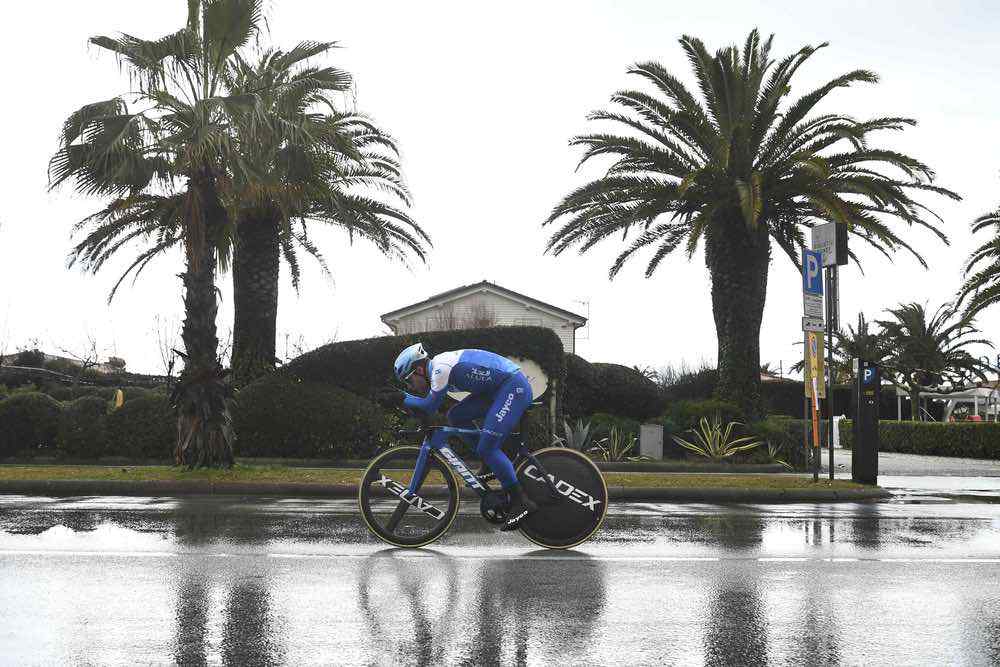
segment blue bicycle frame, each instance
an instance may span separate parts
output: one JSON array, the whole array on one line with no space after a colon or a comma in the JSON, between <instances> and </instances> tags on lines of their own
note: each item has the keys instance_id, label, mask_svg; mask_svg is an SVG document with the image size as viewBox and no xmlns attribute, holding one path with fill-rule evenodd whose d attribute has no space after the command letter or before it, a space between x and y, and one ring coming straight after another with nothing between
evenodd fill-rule
<instances>
[{"instance_id":1,"label":"blue bicycle frame","mask_svg":"<svg viewBox=\"0 0 1000 667\"><path fill-rule=\"evenodd\" d=\"M448 436L458 436L475 448L480 435L480 430L444 426L440 427L429 427L429 431L423 440L408 490L411 495L416 493L426 477L428 467L427 463L431 450L440 453L445 462L463 479L467 487L471 488L481 496L485 496L490 490L465 464L462 460L447 444Z\"/></svg>"}]
</instances>

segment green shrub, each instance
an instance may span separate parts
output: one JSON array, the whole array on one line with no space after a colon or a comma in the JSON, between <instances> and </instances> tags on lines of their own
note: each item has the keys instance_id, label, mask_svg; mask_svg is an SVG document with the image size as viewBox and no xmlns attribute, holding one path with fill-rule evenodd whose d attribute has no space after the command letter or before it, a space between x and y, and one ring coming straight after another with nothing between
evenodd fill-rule
<instances>
[{"instance_id":1,"label":"green shrub","mask_svg":"<svg viewBox=\"0 0 1000 667\"><path fill-rule=\"evenodd\" d=\"M25 392L14 394L0 401L0 456L10 456L22 450L36 452L40 449L55 447L58 433L61 404L50 396L37 392Z\"/></svg>"},{"instance_id":2,"label":"green shrub","mask_svg":"<svg viewBox=\"0 0 1000 667\"><path fill-rule=\"evenodd\" d=\"M929 455L989 459L1000 459L1000 424L991 423L879 421L879 451ZM852 421L843 419L840 423L840 441L843 447L850 449L853 445Z\"/></svg>"},{"instance_id":3,"label":"green shrub","mask_svg":"<svg viewBox=\"0 0 1000 667\"><path fill-rule=\"evenodd\" d=\"M765 419L748 425L748 430L767 443L780 450L777 456L797 470L805 470L807 461L803 438L803 420L789 418L781 416L770 416ZM768 454L767 446L760 448L760 454Z\"/></svg>"},{"instance_id":4,"label":"green shrub","mask_svg":"<svg viewBox=\"0 0 1000 667\"><path fill-rule=\"evenodd\" d=\"M317 382L309 382L275 375L239 390L233 417L237 438L235 448L237 456L344 459L369 457L388 436L386 416L377 404L337 387Z\"/></svg>"},{"instance_id":5,"label":"green shrub","mask_svg":"<svg viewBox=\"0 0 1000 667\"><path fill-rule=\"evenodd\" d=\"M594 365L574 354L567 354L565 358L566 362L566 375L562 397L562 410L565 417L578 418L587 416L601 409L599 395L598 375Z\"/></svg>"},{"instance_id":6,"label":"green shrub","mask_svg":"<svg viewBox=\"0 0 1000 667\"><path fill-rule=\"evenodd\" d=\"M83 397L97 397L110 402L114 396L115 388L111 387L101 387L82 385L75 386L63 385L48 385L43 388L43 391L58 400L66 402L76 400Z\"/></svg>"},{"instance_id":7,"label":"green shrub","mask_svg":"<svg viewBox=\"0 0 1000 667\"><path fill-rule=\"evenodd\" d=\"M671 402L682 401L697 401L709 399L713 394L718 381L718 372L716 368L702 367L696 370L684 370L671 381L663 390L667 401Z\"/></svg>"},{"instance_id":8,"label":"green shrub","mask_svg":"<svg viewBox=\"0 0 1000 667\"><path fill-rule=\"evenodd\" d=\"M590 416L591 430L595 439L599 439L609 434L612 427L616 428L623 433L629 433L638 436L640 429L640 423L637 419L604 413L597 413Z\"/></svg>"},{"instance_id":9,"label":"green shrub","mask_svg":"<svg viewBox=\"0 0 1000 667\"><path fill-rule=\"evenodd\" d=\"M58 440L58 447L66 456L77 458L98 458L105 453L107 446L106 418L109 406L107 401L97 396L84 396L65 405L61 416Z\"/></svg>"},{"instance_id":10,"label":"green shrub","mask_svg":"<svg viewBox=\"0 0 1000 667\"><path fill-rule=\"evenodd\" d=\"M668 417L681 430L685 430L698 427L701 419L705 418L711 420L718 416L723 423L728 423L732 421L742 421L742 413L738 407L730 403L714 399L706 399L697 401L682 400L669 403L661 420L661 424Z\"/></svg>"},{"instance_id":11,"label":"green shrub","mask_svg":"<svg viewBox=\"0 0 1000 667\"><path fill-rule=\"evenodd\" d=\"M108 445L106 451L108 455L142 459L172 460L176 437L176 421L174 412L165 396L154 395L125 402L121 408L114 410L108 415L106 424Z\"/></svg>"},{"instance_id":12,"label":"green shrub","mask_svg":"<svg viewBox=\"0 0 1000 667\"><path fill-rule=\"evenodd\" d=\"M595 413L606 413L624 416L637 420L644 420L661 413L664 405L662 392L657 384L632 368L616 364L600 363L590 363L576 355L568 354L566 358L566 376L562 408L564 416L579 418Z\"/></svg>"},{"instance_id":13,"label":"green shrub","mask_svg":"<svg viewBox=\"0 0 1000 667\"><path fill-rule=\"evenodd\" d=\"M661 414L664 408L663 396L658 385L634 369L616 364L592 363L596 375L598 404L594 407L597 411L630 417L640 421Z\"/></svg>"}]
</instances>

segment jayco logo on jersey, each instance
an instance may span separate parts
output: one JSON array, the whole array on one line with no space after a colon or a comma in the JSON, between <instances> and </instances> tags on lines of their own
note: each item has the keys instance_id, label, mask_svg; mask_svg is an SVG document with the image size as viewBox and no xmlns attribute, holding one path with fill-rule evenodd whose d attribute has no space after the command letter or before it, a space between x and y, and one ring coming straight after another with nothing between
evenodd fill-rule
<instances>
[{"instance_id":1,"label":"jayco logo on jersey","mask_svg":"<svg viewBox=\"0 0 1000 667\"><path fill-rule=\"evenodd\" d=\"M501 409L497 412L497 421L500 422L504 419L509 412L514 398L514 394L510 393L507 398Z\"/></svg>"},{"instance_id":2,"label":"jayco logo on jersey","mask_svg":"<svg viewBox=\"0 0 1000 667\"><path fill-rule=\"evenodd\" d=\"M478 369L474 368L469 370L469 374L472 379L480 381L488 381L491 376L491 371L487 369Z\"/></svg>"}]
</instances>

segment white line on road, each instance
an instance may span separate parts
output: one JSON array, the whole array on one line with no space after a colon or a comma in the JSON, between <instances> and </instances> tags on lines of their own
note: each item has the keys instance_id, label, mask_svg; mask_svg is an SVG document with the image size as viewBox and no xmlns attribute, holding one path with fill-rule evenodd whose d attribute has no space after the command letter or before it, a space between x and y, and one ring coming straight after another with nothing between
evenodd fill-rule
<instances>
[{"instance_id":1,"label":"white line on road","mask_svg":"<svg viewBox=\"0 0 1000 667\"><path fill-rule=\"evenodd\" d=\"M396 553L388 557L401 559L434 558L446 557L455 560L547 560L633 562L661 562L696 563L736 561L768 563L781 562L801 563L814 562L843 563L977 564L1000 564L1000 558L967 557L863 558L831 557L710 557L688 556L619 556L579 553L555 552L553 556L517 553L484 555L413 552L404 554ZM283 559L361 559L370 557L380 552L311 554L279 553L259 554L251 553L169 552L158 551L140 552L78 550L0 549L0 556L58 556L164 558L198 556L219 558L260 557Z\"/></svg>"}]
</instances>

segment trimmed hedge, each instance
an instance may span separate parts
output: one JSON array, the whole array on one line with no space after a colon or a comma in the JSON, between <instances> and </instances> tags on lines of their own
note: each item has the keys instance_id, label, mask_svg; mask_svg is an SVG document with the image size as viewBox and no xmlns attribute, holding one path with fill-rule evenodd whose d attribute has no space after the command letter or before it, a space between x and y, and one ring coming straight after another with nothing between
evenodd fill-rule
<instances>
[{"instance_id":1,"label":"trimmed hedge","mask_svg":"<svg viewBox=\"0 0 1000 667\"><path fill-rule=\"evenodd\" d=\"M599 404L595 407L603 412L630 417L639 420L644 420L657 415L663 411L665 405L662 394L657 384L632 368L616 364L594 363L599 392Z\"/></svg>"},{"instance_id":2,"label":"trimmed hedge","mask_svg":"<svg viewBox=\"0 0 1000 667\"><path fill-rule=\"evenodd\" d=\"M337 386L359 396L371 397L393 381L393 363L401 350L416 342L422 342L431 356L447 351L459 349L485 349L507 357L527 358L537 363L548 377L550 385L553 379L558 382L564 379L566 363L561 341L551 329L540 327L504 327L433 332L373 338L333 343L313 350L289 362L279 374L293 377L306 382L317 382Z\"/></svg>"},{"instance_id":3,"label":"trimmed hedge","mask_svg":"<svg viewBox=\"0 0 1000 667\"><path fill-rule=\"evenodd\" d=\"M106 418L109 405L107 401L97 396L84 396L65 405L62 414L59 426L58 447L63 454L76 458L97 458L104 455L108 442L107 437Z\"/></svg>"},{"instance_id":4,"label":"trimmed hedge","mask_svg":"<svg viewBox=\"0 0 1000 667\"><path fill-rule=\"evenodd\" d=\"M1000 459L1000 423L963 423L879 421L879 451L929 455L989 459ZM840 441L843 447L850 449L853 444L853 421L843 419L840 423Z\"/></svg>"},{"instance_id":5,"label":"trimmed hedge","mask_svg":"<svg viewBox=\"0 0 1000 667\"><path fill-rule=\"evenodd\" d=\"M26 392L11 395L0 402L0 456L10 456L22 450L36 451L40 448L54 448L57 443L59 420L62 407L60 403L48 395L38 392Z\"/></svg>"},{"instance_id":6,"label":"trimmed hedge","mask_svg":"<svg viewBox=\"0 0 1000 667\"><path fill-rule=\"evenodd\" d=\"M108 443L106 454L133 458L167 460L172 460L176 437L176 417L167 397L157 392L151 395L124 402L123 406L108 415L106 423Z\"/></svg>"},{"instance_id":7,"label":"trimmed hedge","mask_svg":"<svg viewBox=\"0 0 1000 667\"><path fill-rule=\"evenodd\" d=\"M386 416L377 404L330 384L302 381L277 374L243 388L238 394L233 416L237 439L235 451L238 456L341 459L370 457L388 437Z\"/></svg>"},{"instance_id":8,"label":"trimmed hedge","mask_svg":"<svg viewBox=\"0 0 1000 667\"><path fill-rule=\"evenodd\" d=\"M566 368L566 375L564 387L562 394L562 410L565 418L582 418L602 410L599 398L600 390L597 371L593 364L574 354L567 354L565 358Z\"/></svg>"},{"instance_id":9,"label":"trimmed hedge","mask_svg":"<svg viewBox=\"0 0 1000 667\"><path fill-rule=\"evenodd\" d=\"M563 396L563 412L565 417L578 418L597 413L614 414L638 420L644 420L659 414L663 411L664 404L663 395L658 385L634 369L623 365L604 363L590 363L576 355L568 354L566 358L566 378Z\"/></svg>"}]
</instances>

